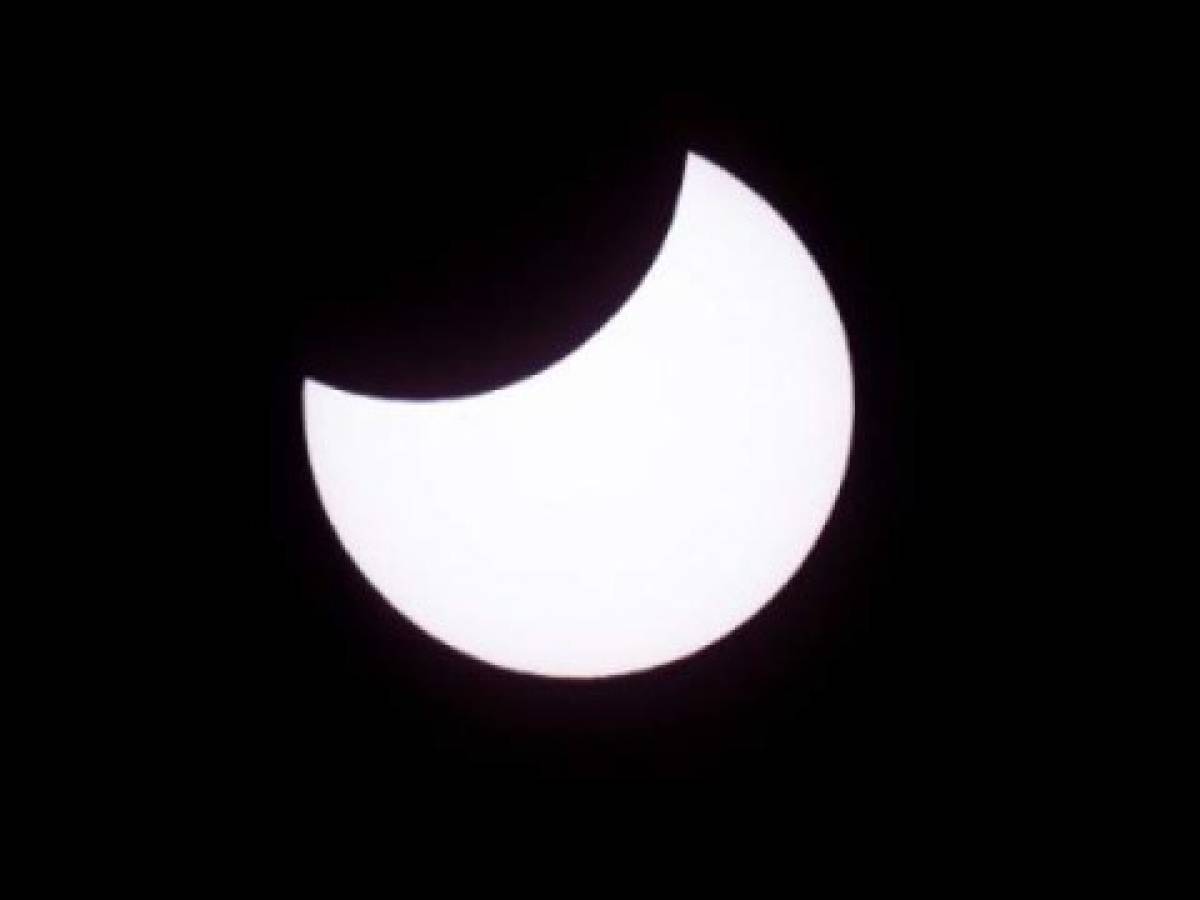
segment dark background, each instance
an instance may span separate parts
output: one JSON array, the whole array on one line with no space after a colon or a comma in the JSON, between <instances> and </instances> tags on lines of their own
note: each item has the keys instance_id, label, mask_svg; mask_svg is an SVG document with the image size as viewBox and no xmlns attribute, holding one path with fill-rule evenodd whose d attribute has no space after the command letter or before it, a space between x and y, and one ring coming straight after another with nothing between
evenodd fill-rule
<instances>
[{"instance_id":1,"label":"dark background","mask_svg":"<svg viewBox=\"0 0 1200 900\"><path fill-rule=\"evenodd\" d=\"M922 203L922 126L912 100L885 71L854 78L842 70L799 71L787 65L707 84L670 79L473 78L464 86L399 74L373 78L371 92L282 76L242 107L236 139L222 148L235 167L242 201L226 213L248 237L234 326L248 337L245 363L263 389L250 420L263 436L262 470L247 483L265 484L266 534L247 541L242 573L207 602L218 629L238 648L237 666L228 663L227 749L303 777L455 777L787 774L807 783L862 777L911 740L918 705L912 677L920 651L906 622L921 602L912 559L917 521L915 322L921 298L909 268L933 249L931 216ZM687 149L712 159L765 198L799 233L829 282L848 334L855 378L856 417L848 474L830 521L806 563L782 592L745 626L693 657L645 673L594 682L545 680L491 668L422 635L369 586L339 546L321 508L306 462L299 386L307 375L352 390L413 398L469 394L525 377L570 352L616 312L649 266L668 225Z\"/></svg>"}]
</instances>

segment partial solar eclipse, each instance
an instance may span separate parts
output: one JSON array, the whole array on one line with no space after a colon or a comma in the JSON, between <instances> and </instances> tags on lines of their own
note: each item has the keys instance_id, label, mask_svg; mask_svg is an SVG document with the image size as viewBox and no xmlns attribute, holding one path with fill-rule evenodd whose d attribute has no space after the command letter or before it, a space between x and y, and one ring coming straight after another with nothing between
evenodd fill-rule
<instances>
[{"instance_id":1,"label":"partial solar eclipse","mask_svg":"<svg viewBox=\"0 0 1200 900\"><path fill-rule=\"evenodd\" d=\"M672 223L653 266L620 311L576 351L530 378L471 397L419 402L361 396L306 379L302 395L308 453L322 505L344 549L379 594L423 631L466 654L504 668L553 677L598 678L650 668L690 655L734 630L768 603L800 567L824 527L843 479L853 426L853 383L845 333L828 287L801 241L765 201L713 163L689 153Z\"/></svg>"}]
</instances>

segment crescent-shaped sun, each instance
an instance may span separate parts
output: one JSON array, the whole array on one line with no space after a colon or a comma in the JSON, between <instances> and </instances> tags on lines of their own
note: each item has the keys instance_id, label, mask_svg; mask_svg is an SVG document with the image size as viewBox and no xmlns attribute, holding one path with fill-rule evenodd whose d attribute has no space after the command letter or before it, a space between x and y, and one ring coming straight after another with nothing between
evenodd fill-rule
<instances>
[{"instance_id":1,"label":"crescent-shaped sun","mask_svg":"<svg viewBox=\"0 0 1200 900\"><path fill-rule=\"evenodd\" d=\"M470 656L509 669L557 677L600 677L648 668L690 655L733 630L764 606L797 571L824 527L844 476L853 424L853 381L845 333L830 291L800 239L762 199L713 163L689 153L672 225L645 279L617 315L572 354L528 379L485 394L430 403L357 396L308 379L303 386L304 418L309 458L322 505L344 549L377 591L419 628Z\"/></svg>"}]
</instances>

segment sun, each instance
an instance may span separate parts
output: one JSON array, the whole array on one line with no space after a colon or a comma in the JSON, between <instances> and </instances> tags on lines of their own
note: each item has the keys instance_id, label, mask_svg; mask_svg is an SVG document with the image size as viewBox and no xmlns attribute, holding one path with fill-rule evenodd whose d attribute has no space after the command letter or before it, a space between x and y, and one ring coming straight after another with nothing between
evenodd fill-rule
<instances>
[{"instance_id":1,"label":"sun","mask_svg":"<svg viewBox=\"0 0 1200 900\"><path fill-rule=\"evenodd\" d=\"M642 283L614 318L569 356L527 379L486 394L434 402L412 402L351 394L311 380L304 385L305 428L310 462L323 507L344 550L379 593L417 627L462 652L497 666L552 677L593 678L641 670L686 657L737 628L772 599L805 560L829 516L844 475L853 421L853 381L845 334L830 290L800 239L768 204L723 169L693 154L688 156L672 225Z\"/></svg>"}]
</instances>

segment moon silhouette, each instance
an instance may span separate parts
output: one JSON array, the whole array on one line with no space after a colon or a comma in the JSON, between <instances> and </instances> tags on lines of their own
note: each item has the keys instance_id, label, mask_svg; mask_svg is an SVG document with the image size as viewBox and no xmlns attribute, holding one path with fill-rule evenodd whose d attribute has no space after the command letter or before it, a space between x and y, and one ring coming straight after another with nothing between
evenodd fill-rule
<instances>
[{"instance_id":1,"label":"moon silhouette","mask_svg":"<svg viewBox=\"0 0 1200 900\"><path fill-rule=\"evenodd\" d=\"M719 166L689 153L671 226L653 266L620 311L576 351L531 377L482 395L433 401L392 400L348 393L310 379L303 384L304 420L309 458L322 505L341 544L365 577L391 605L428 634L473 657L504 668L553 677L594 678L646 669L688 656L731 632L766 605L798 570L824 527L843 479L852 432L853 380L845 333L830 291L800 239L768 204Z\"/></svg>"}]
</instances>

